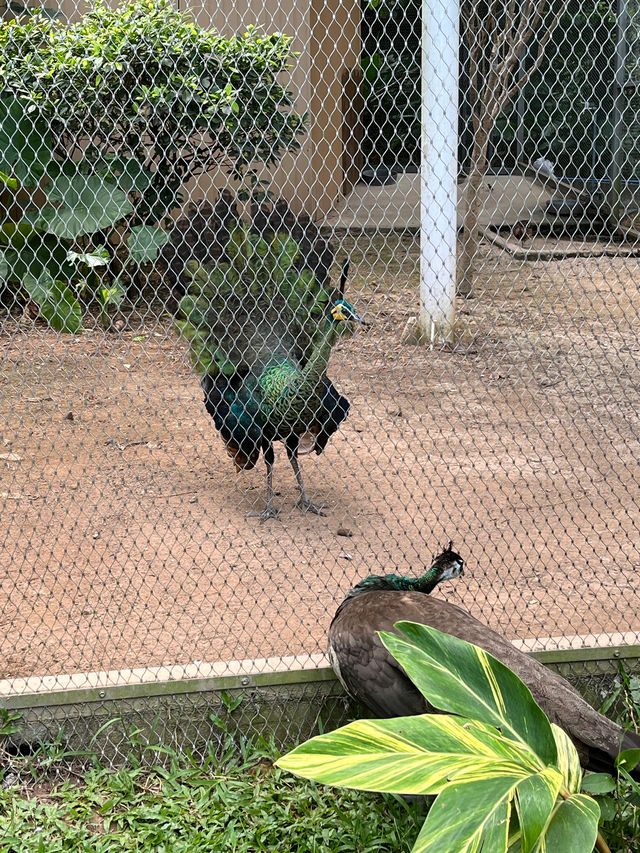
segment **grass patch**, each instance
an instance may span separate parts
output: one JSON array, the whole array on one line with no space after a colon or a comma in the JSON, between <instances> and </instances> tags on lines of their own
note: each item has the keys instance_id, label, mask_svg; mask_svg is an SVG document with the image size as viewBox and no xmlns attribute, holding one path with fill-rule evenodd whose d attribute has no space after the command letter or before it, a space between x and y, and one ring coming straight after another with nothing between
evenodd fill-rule
<instances>
[{"instance_id":1,"label":"grass patch","mask_svg":"<svg viewBox=\"0 0 640 853\"><path fill-rule=\"evenodd\" d=\"M20 716L0 709L0 853L222 853L410 853L429 809L425 801L409 802L395 796L333 788L305 781L273 766L280 754L273 744L259 737L251 741L232 729L232 713L242 700L229 698L223 692L224 718L210 715L220 732L220 741L209 743L206 759L178 753L158 743L150 744L135 730L128 734L128 765L118 769L101 767L97 756L66 751L62 731L57 741L24 756L9 754L2 746L3 740L20 729ZM640 853L640 785L622 774L595 796L601 808L601 828L613 853ZM611 713L622 724L638 731L640 720L640 677L628 674L621 662L615 690L600 710Z\"/></svg>"},{"instance_id":2,"label":"grass patch","mask_svg":"<svg viewBox=\"0 0 640 853\"><path fill-rule=\"evenodd\" d=\"M396 797L332 789L297 779L272 766L278 752L271 746L249 746L239 752L235 749L224 756L211 754L203 765L161 747L162 766L131 766L116 770L93 767L55 780L56 762L49 753L8 760L0 773L0 853L81 853L123 853L129 851L165 853L232 853L294 853L402 853L410 851L426 813L424 804L409 804Z\"/></svg>"}]
</instances>

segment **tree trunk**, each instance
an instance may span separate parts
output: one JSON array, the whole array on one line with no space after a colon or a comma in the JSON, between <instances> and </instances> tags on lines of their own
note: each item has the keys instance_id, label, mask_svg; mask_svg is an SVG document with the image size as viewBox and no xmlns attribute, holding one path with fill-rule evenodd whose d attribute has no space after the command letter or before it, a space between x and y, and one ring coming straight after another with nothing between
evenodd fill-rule
<instances>
[{"instance_id":1,"label":"tree trunk","mask_svg":"<svg viewBox=\"0 0 640 853\"><path fill-rule=\"evenodd\" d=\"M478 222L482 199L480 192L487 165L487 154L491 123L489 119L480 122L475 130L470 169L465 192L465 212L463 222L463 243L459 261L459 270L457 291L458 295L468 298L472 296L475 273L476 258L479 246L480 238Z\"/></svg>"}]
</instances>

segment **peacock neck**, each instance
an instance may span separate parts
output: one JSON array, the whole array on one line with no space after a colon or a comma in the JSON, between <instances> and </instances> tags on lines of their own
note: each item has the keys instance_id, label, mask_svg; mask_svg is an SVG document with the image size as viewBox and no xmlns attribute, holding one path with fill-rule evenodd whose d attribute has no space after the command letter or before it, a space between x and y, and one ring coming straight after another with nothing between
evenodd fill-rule
<instances>
[{"instance_id":1,"label":"peacock neck","mask_svg":"<svg viewBox=\"0 0 640 853\"><path fill-rule=\"evenodd\" d=\"M442 578L442 572L440 566L436 565L422 576L417 578L402 576L395 574L379 575L371 575L361 581L349 592L348 598L366 592L376 590L405 591L411 591L429 594L437 585Z\"/></svg>"},{"instance_id":2,"label":"peacock neck","mask_svg":"<svg viewBox=\"0 0 640 853\"><path fill-rule=\"evenodd\" d=\"M419 578L414 578L395 575L391 576L396 589L403 591L414 591L427 594L431 592L439 582L441 575L440 566L434 566L429 571Z\"/></svg>"},{"instance_id":3,"label":"peacock neck","mask_svg":"<svg viewBox=\"0 0 640 853\"><path fill-rule=\"evenodd\" d=\"M320 379L325 375L328 365L333 345L335 344L338 335L335 324L331 319L327 319L323 327L316 340L309 357L301 372L304 379L304 383L315 387Z\"/></svg>"},{"instance_id":4,"label":"peacock neck","mask_svg":"<svg viewBox=\"0 0 640 853\"><path fill-rule=\"evenodd\" d=\"M428 594L435 588L442 578L442 571L440 566L436 564L429 571L419 578L414 578L393 574L368 576L351 589L344 600L337 609L334 620L351 599L364 593L378 591L410 591Z\"/></svg>"},{"instance_id":5,"label":"peacock neck","mask_svg":"<svg viewBox=\"0 0 640 853\"><path fill-rule=\"evenodd\" d=\"M337 336L333 323L329 320L318 334L305 364L301 367L288 360L282 362L274 361L265 368L260 377L260 383L264 410L274 425L283 424L288 425L315 412L316 399L321 390L332 348Z\"/></svg>"}]
</instances>

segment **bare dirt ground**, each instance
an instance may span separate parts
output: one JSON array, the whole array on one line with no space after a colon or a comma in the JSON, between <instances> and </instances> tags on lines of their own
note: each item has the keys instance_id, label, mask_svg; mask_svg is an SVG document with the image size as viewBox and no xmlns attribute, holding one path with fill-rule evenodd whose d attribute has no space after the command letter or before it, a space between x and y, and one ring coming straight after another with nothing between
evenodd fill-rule
<instances>
[{"instance_id":1,"label":"bare dirt ground","mask_svg":"<svg viewBox=\"0 0 640 853\"><path fill-rule=\"evenodd\" d=\"M406 321L418 312L417 238L363 236L345 241L355 272L349 297L373 324L335 350L329 374L352 402L351 415L322 456L302 459L310 496L328 504L327 517L303 515L295 508L295 482L284 452L277 452L275 480L282 517L263 524L246 514L264 505L264 468L236 475L202 403L198 381L167 316L141 318L114 335L95 330L76 337L61 336L39 324L8 319L0 331L0 678L305 653L324 651L326 630L334 609L355 579L371 573L418 573L450 538L468 562L464 578L437 591L514 637L524 638L640 630L640 423L640 308L638 260L631 258L575 258L550 262L519 262L488 246L477 296L460 306L457 343L449 348L416 347L400 342Z\"/></svg>"}]
</instances>

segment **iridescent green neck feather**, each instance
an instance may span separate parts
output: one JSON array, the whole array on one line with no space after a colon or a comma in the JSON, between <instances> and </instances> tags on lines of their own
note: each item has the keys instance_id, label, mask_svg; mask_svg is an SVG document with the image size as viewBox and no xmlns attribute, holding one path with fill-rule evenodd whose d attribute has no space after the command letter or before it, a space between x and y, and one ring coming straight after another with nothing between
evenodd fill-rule
<instances>
[{"instance_id":1,"label":"iridescent green neck feather","mask_svg":"<svg viewBox=\"0 0 640 853\"><path fill-rule=\"evenodd\" d=\"M353 595L366 591L377 590L413 591L428 594L435 588L441 579L441 566L435 565L421 577L415 578L393 574L389 574L381 576L371 575L359 582L349 594Z\"/></svg>"},{"instance_id":2,"label":"iridescent green neck feather","mask_svg":"<svg viewBox=\"0 0 640 853\"><path fill-rule=\"evenodd\" d=\"M351 589L341 607L350 599L361 594L376 591L416 592L428 594L442 581L459 577L463 572L464 561L458 553L452 551L452 542L435 560L431 568L422 576L415 578L393 574L379 575L371 575L359 582L355 587Z\"/></svg>"},{"instance_id":3,"label":"iridescent green neck feather","mask_svg":"<svg viewBox=\"0 0 640 853\"><path fill-rule=\"evenodd\" d=\"M259 380L262 393L262 403L269 416L288 421L300 417L309 402L319 393L322 386L322 380L326 373L332 349L338 335L335 322L328 318L312 349L306 364L301 368L288 360L283 361L267 366L262 373Z\"/></svg>"}]
</instances>

